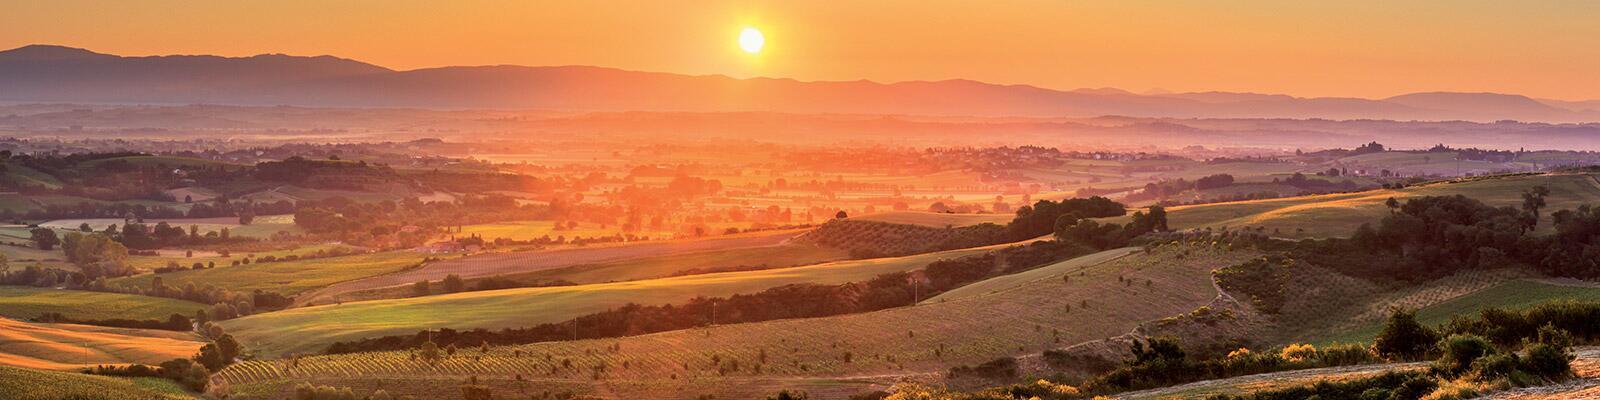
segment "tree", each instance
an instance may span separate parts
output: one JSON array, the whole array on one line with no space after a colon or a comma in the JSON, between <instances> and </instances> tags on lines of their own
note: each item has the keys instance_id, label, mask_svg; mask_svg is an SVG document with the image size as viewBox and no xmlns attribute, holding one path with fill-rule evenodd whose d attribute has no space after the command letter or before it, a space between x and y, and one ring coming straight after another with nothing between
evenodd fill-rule
<instances>
[{"instance_id":1,"label":"tree","mask_svg":"<svg viewBox=\"0 0 1600 400\"><path fill-rule=\"evenodd\" d=\"M785 389L772 396L768 396L766 400L805 400L809 398L806 392L800 391L792 391Z\"/></svg>"},{"instance_id":2,"label":"tree","mask_svg":"<svg viewBox=\"0 0 1600 400\"><path fill-rule=\"evenodd\" d=\"M31 239L39 249L48 251L53 249L61 242L52 228L34 228L30 231Z\"/></svg>"},{"instance_id":3,"label":"tree","mask_svg":"<svg viewBox=\"0 0 1600 400\"><path fill-rule=\"evenodd\" d=\"M426 296L431 294L431 290L429 281L425 280L420 280L414 283L412 288L414 296Z\"/></svg>"},{"instance_id":4,"label":"tree","mask_svg":"<svg viewBox=\"0 0 1600 400\"><path fill-rule=\"evenodd\" d=\"M1384 202L1385 206L1389 208L1392 214L1397 212L1401 205L1398 200L1394 197L1390 197Z\"/></svg>"},{"instance_id":5,"label":"tree","mask_svg":"<svg viewBox=\"0 0 1600 400\"><path fill-rule=\"evenodd\" d=\"M1540 210L1547 205L1546 201L1549 191L1545 186L1540 185L1530 188L1522 193L1523 202L1522 209L1531 215L1528 224L1529 229L1535 227L1540 216Z\"/></svg>"},{"instance_id":6,"label":"tree","mask_svg":"<svg viewBox=\"0 0 1600 400\"><path fill-rule=\"evenodd\" d=\"M215 341L218 347L225 364L231 364L235 358L239 356L242 350L242 345L230 334L224 333Z\"/></svg>"},{"instance_id":7,"label":"tree","mask_svg":"<svg viewBox=\"0 0 1600 400\"><path fill-rule=\"evenodd\" d=\"M836 213L835 218L836 219L844 219L848 218L848 216L846 212L842 210L841 210Z\"/></svg>"},{"instance_id":8,"label":"tree","mask_svg":"<svg viewBox=\"0 0 1600 400\"><path fill-rule=\"evenodd\" d=\"M419 352L422 359L430 363L435 363L441 359L440 349L437 344L431 341L426 341L421 346Z\"/></svg>"},{"instance_id":9,"label":"tree","mask_svg":"<svg viewBox=\"0 0 1600 400\"><path fill-rule=\"evenodd\" d=\"M213 372L219 371L226 365L221 352L216 344L207 344L201 347L199 354L195 355L195 360L209 370Z\"/></svg>"},{"instance_id":10,"label":"tree","mask_svg":"<svg viewBox=\"0 0 1600 400\"><path fill-rule=\"evenodd\" d=\"M1225 187L1232 185L1236 179L1232 175L1226 174L1216 174L1197 179L1195 182L1195 189L1200 190Z\"/></svg>"},{"instance_id":11,"label":"tree","mask_svg":"<svg viewBox=\"0 0 1600 400\"><path fill-rule=\"evenodd\" d=\"M63 246L63 250L70 261L79 266L88 278L125 276L135 272L127 262L128 256L128 249L120 243L102 234L83 235L71 232L68 236L67 244Z\"/></svg>"},{"instance_id":12,"label":"tree","mask_svg":"<svg viewBox=\"0 0 1600 400\"><path fill-rule=\"evenodd\" d=\"M85 223L81 223L79 227L79 231L84 232L93 232L93 230L91 226L86 222Z\"/></svg>"},{"instance_id":13,"label":"tree","mask_svg":"<svg viewBox=\"0 0 1600 400\"><path fill-rule=\"evenodd\" d=\"M1416 322L1414 311L1402 309L1394 309L1382 330L1374 342L1375 349L1381 356L1403 359L1418 359L1434 346L1437 341L1437 334L1430 329Z\"/></svg>"},{"instance_id":14,"label":"tree","mask_svg":"<svg viewBox=\"0 0 1600 400\"><path fill-rule=\"evenodd\" d=\"M244 210L239 213L238 220L241 225L250 225L253 221L256 216L255 212L252 210Z\"/></svg>"},{"instance_id":15,"label":"tree","mask_svg":"<svg viewBox=\"0 0 1600 400\"><path fill-rule=\"evenodd\" d=\"M1164 207L1157 205L1153 205L1148 208L1149 213L1145 216L1151 221L1152 228L1156 231L1163 232L1170 230L1168 225L1167 216Z\"/></svg>"},{"instance_id":16,"label":"tree","mask_svg":"<svg viewBox=\"0 0 1600 400\"><path fill-rule=\"evenodd\" d=\"M450 293L457 293L465 290L465 284L463 280L459 275L454 274L450 274L445 277L443 281L446 291Z\"/></svg>"}]
</instances>

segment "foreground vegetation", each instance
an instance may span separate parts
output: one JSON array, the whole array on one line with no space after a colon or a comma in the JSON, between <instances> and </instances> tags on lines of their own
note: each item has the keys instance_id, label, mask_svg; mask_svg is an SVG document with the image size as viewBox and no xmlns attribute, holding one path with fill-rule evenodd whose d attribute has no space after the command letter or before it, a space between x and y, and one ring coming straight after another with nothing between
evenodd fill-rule
<instances>
[{"instance_id":1,"label":"foreground vegetation","mask_svg":"<svg viewBox=\"0 0 1600 400\"><path fill-rule=\"evenodd\" d=\"M879 398L921 400L1080 399L1197 381L1279 371L1391 361L1431 359L1425 370L1395 370L1375 376L1239 394L1213 394L1207 400L1370 399L1468 399L1505 389L1558 383L1572 378L1572 346L1577 343L1593 343L1600 338L1600 329L1591 322L1600 317L1600 303L1592 302L1546 302L1521 313L1487 308L1477 317L1460 318L1436 329L1420 325L1409 311L1395 311L1377 340L1372 345L1344 345L1321 349L1308 345L1290 345L1274 351L1257 353L1241 348L1221 358L1197 360L1184 353L1176 339L1164 338L1133 342L1131 357L1119 368L1072 385L1045 379L968 393L916 386L899 387ZM1005 363L992 362L979 367L994 370Z\"/></svg>"},{"instance_id":2,"label":"foreground vegetation","mask_svg":"<svg viewBox=\"0 0 1600 400\"><path fill-rule=\"evenodd\" d=\"M158 400L182 400L197 398L172 382L156 378L123 378L96 376L65 372L49 372L4 366L0 366L0 393L6 393L7 398L19 400L99 399Z\"/></svg>"}]
</instances>

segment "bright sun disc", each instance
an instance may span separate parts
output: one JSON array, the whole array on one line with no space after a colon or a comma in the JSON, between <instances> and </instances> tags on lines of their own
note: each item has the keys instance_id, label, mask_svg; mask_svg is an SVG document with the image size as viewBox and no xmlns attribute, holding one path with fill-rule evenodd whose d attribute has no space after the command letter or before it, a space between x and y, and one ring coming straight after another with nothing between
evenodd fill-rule
<instances>
[{"instance_id":1,"label":"bright sun disc","mask_svg":"<svg viewBox=\"0 0 1600 400\"><path fill-rule=\"evenodd\" d=\"M764 45L764 37L760 31L754 28L746 28L740 33L739 40L739 44L742 50L748 53L753 54L759 53Z\"/></svg>"}]
</instances>

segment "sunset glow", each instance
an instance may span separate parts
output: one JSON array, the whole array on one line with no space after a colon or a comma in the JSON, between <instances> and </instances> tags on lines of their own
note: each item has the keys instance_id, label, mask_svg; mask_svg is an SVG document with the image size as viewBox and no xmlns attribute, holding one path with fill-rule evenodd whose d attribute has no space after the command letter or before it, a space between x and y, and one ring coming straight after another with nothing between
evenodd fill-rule
<instances>
[{"instance_id":1,"label":"sunset glow","mask_svg":"<svg viewBox=\"0 0 1600 400\"><path fill-rule=\"evenodd\" d=\"M1600 1L958 0L775 1L505 0L12 0L0 16L0 285L0 400L203 399L210 400L627 399L916 400L1149 398L1274 399L1592 398L1599 370L1600 277L1600 23Z\"/></svg>"},{"instance_id":2,"label":"sunset glow","mask_svg":"<svg viewBox=\"0 0 1600 400\"><path fill-rule=\"evenodd\" d=\"M823 80L891 82L958 78L1059 89L1114 87L1132 91L1240 91L1311 96L1385 97L1418 91L1511 92L1542 98L1583 99L1600 97L1600 26L1600 2L1417 1L1289 2L1261 0L1230 2L1019 1L973 2L948 0L849 2L711 1L697 2L505 2L478 0L451 2L353 0L333 2L230 1L226 2L64 0L44 2L12 2L0 19L0 49L45 42L124 55L205 54L248 56L257 54L334 55L398 69L464 65L598 65L642 71ZM782 56L765 49L760 70L750 69L749 54L731 46L745 26L756 26L769 40L781 35Z\"/></svg>"},{"instance_id":3,"label":"sunset glow","mask_svg":"<svg viewBox=\"0 0 1600 400\"><path fill-rule=\"evenodd\" d=\"M739 45L742 50L747 53L754 54L760 53L765 43L765 39L762 33L758 30L754 28L746 28L741 31L739 38Z\"/></svg>"}]
</instances>

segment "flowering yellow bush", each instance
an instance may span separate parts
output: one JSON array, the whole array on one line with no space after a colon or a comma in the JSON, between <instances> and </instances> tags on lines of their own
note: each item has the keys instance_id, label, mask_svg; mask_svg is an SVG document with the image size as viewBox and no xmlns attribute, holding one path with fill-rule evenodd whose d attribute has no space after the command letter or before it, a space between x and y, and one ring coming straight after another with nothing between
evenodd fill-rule
<instances>
[{"instance_id":1,"label":"flowering yellow bush","mask_svg":"<svg viewBox=\"0 0 1600 400\"><path fill-rule=\"evenodd\" d=\"M1226 358L1230 359L1234 359L1251 355L1253 353L1247 348L1242 348L1242 347L1227 354Z\"/></svg>"},{"instance_id":2,"label":"flowering yellow bush","mask_svg":"<svg viewBox=\"0 0 1600 400\"><path fill-rule=\"evenodd\" d=\"M1034 383L1035 385L1046 389L1055 394L1066 396L1074 396L1079 394L1082 392L1077 388L1069 385L1061 384L1055 384L1043 379L1041 379Z\"/></svg>"},{"instance_id":3,"label":"flowering yellow bush","mask_svg":"<svg viewBox=\"0 0 1600 400\"><path fill-rule=\"evenodd\" d=\"M1317 357L1317 350L1312 344L1291 344L1283 349L1280 354L1280 358L1292 362L1299 362L1311 359Z\"/></svg>"}]
</instances>

